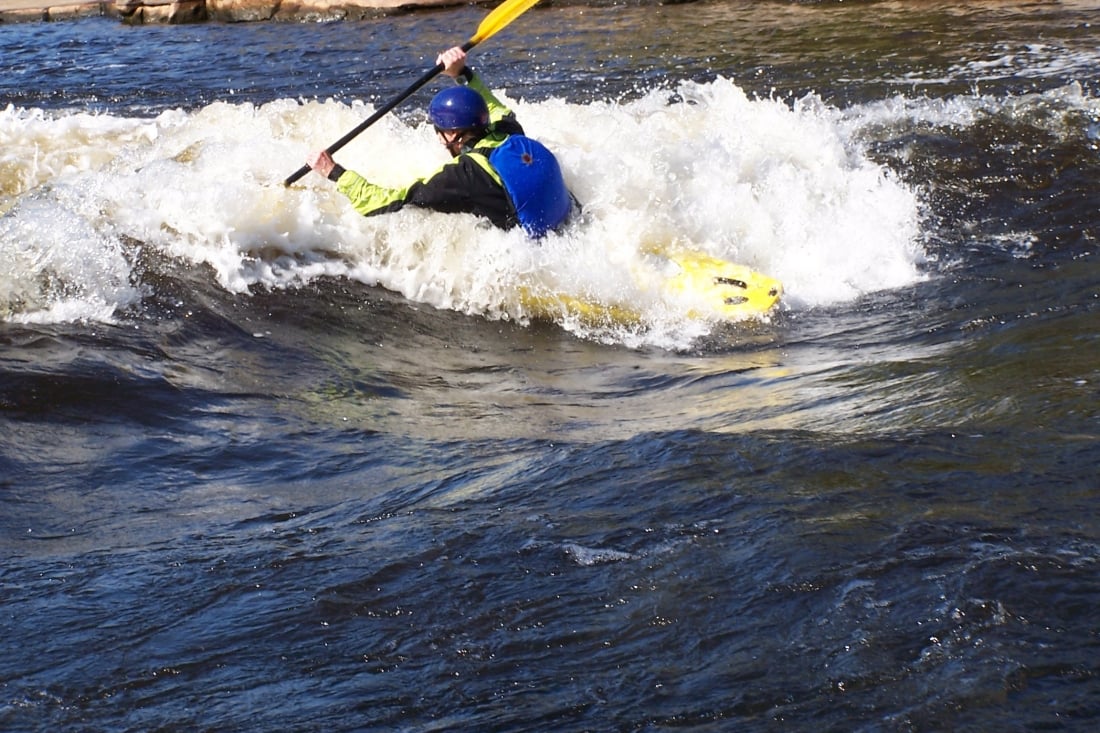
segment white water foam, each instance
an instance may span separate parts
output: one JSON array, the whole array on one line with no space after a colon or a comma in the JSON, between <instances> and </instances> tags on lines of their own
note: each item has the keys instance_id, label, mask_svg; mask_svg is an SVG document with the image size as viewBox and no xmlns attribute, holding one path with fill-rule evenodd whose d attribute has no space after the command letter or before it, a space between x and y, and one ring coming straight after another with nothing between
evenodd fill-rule
<instances>
[{"instance_id":1,"label":"white water foam","mask_svg":"<svg viewBox=\"0 0 1100 733\"><path fill-rule=\"evenodd\" d=\"M785 283L784 308L797 309L847 301L869 291L906 286L920 278L919 195L860 152L848 117L810 97L795 103L749 99L732 81L721 79L707 84L683 83L671 103L666 89L626 103L508 100L531 135L546 142L559 155L568 183L585 206L585 215L563 233L532 243L520 231L502 232L473 217L408 210L376 217L358 216L330 183L312 174L288 190L281 181L301 164L310 148L324 147L370 114L370 105L282 100L264 105L215 103L193 112L169 111L150 121L86 115L51 116L12 108L0 115L0 135L5 143L0 178L3 241L18 239L25 254L14 259L5 246L10 281L0 281L0 302L11 318L107 318L133 304L141 284L126 267L122 237L168 255L211 267L220 286L231 292L292 286L322 276L345 277L391 289L416 302L491 318L526 318L519 294L522 287L558 290L608 303L627 303L641 312L643 327L601 330L562 319L562 325L584 335L632 344L682 345L710 329L635 276L650 266L644 252L674 242L753 267ZM338 153L337 160L380 184L397 185L434 171L447 157L416 108L385 117ZM47 270L69 283L73 292L96 293L89 308L56 310L60 291L30 296ZM75 261L94 264L57 267L47 254L60 248L83 252ZM42 223L57 218L71 220L62 232Z\"/></svg>"}]
</instances>

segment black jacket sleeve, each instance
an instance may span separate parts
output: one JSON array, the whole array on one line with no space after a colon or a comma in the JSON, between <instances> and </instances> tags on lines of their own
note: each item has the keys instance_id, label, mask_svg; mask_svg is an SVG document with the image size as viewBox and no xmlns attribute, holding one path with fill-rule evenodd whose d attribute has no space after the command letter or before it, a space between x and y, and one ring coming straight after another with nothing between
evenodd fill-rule
<instances>
[{"instance_id":1,"label":"black jacket sleeve","mask_svg":"<svg viewBox=\"0 0 1100 733\"><path fill-rule=\"evenodd\" d=\"M426 181L414 183L410 188L403 203L446 213L469 213L488 218L495 226L505 229L510 229L518 224L516 212L503 186L495 180L476 162L466 155L461 155Z\"/></svg>"}]
</instances>

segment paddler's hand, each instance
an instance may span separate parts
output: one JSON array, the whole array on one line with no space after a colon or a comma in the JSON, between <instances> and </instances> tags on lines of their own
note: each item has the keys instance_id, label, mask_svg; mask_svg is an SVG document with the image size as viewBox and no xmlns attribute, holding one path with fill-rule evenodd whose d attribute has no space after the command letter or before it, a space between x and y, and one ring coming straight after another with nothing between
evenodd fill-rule
<instances>
[{"instance_id":1,"label":"paddler's hand","mask_svg":"<svg viewBox=\"0 0 1100 733\"><path fill-rule=\"evenodd\" d=\"M307 165L316 172L326 178L329 178L332 172L336 167L336 163L327 151L324 150L311 153L307 158Z\"/></svg>"},{"instance_id":2,"label":"paddler's hand","mask_svg":"<svg viewBox=\"0 0 1100 733\"><path fill-rule=\"evenodd\" d=\"M466 66L466 52L460 47L456 46L441 53L437 58L437 64L443 65L443 74L452 78L457 78Z\"/></svg>"}]
</instances>

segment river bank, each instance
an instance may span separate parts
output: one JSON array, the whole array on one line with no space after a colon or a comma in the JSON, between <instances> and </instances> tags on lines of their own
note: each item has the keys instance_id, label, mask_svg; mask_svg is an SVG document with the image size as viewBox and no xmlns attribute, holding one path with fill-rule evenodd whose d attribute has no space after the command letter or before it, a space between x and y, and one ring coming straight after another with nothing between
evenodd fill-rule
<instances>
[{"instance_id":1,"label":"river bank","mask_svg":"<svg viewBox=\"0 0 1100 733\"><path fill-rule=\"evenodd\" d=\"M0 23L73 20L90 17L115 17L128 24L161 23L176 24L212 21L229 22L243 22L273 20L296 21L318 21L356 19L414 8L455 6L465 4L459 0L96 0L77 2L42 0L0 0Z\"/></svg>"}]
</instances>

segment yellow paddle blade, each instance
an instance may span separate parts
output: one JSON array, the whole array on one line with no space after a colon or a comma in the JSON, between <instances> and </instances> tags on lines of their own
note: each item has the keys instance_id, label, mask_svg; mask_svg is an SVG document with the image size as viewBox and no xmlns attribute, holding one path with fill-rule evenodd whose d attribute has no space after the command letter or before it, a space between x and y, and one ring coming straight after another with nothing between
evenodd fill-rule
<instances>
[{"instance_id":1,"label":"yellow paddle blade","mask_svg":"<svg viewBox=\"0 0 1100 733\"><path fill-rule=\"evenodd\" d=\"M540 0L507 0L486 16L479 25L475 34L470 40L470 44L477 44L487 39L509 24L519 16L536 4Z\"/></svg>"}]
</instances>

